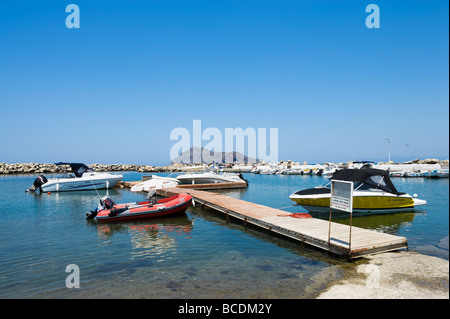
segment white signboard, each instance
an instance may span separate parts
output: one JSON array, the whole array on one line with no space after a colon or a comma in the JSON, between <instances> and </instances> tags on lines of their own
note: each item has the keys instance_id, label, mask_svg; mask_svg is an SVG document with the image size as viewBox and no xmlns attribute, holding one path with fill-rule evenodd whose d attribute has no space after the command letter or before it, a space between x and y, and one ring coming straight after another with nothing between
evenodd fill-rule
<instances>
[{"instance_id":1,"label":"white signboard","mask_svg":"<svg viewBox=\"0 0 450 319\"><path fill-rule=\"evenodd\" d=\"M332 180L331 197L330 204L330 208L338 209L339 210L348 212L352 213L353 203L353 182L336 180Z\"/></svg>"}]
</instances>

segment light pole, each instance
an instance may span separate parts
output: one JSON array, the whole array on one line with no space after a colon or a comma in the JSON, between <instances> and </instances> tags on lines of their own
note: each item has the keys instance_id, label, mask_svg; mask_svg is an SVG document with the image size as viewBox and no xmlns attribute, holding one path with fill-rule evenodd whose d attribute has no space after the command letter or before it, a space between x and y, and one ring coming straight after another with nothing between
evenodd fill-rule
<instances>
[{"instance_id":1,"label":"light pole","mask_svg":"<svg viewBox=\"0 0 450 319\"><path fill-rule=\"evenodd\" d=\"M388 160L388 164L390 164L390 142L389 138L385 137L387 138L384 139L388 141L388 157L389 155Z\"/></svg>"}]
</instances>

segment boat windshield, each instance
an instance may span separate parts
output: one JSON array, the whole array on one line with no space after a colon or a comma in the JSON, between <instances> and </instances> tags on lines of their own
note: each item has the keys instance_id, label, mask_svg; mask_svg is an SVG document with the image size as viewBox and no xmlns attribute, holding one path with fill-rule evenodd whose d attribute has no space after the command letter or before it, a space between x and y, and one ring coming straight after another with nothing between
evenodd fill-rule
<instances>
[{"instance_id":1,"label":"boat windshield","mask_svg":"<svg viewBox=\"0 0 450 319\"><path fill-rule=\"evenodd\" d=\"M71 168L76 177L82 177L83 173L86 172L95 172L95 170L82 163L71 163L57 162L59 163L55 163L55 165L69 165Z\"/></svg>"},{"instance_id":2,"label":"boat windshield","mask_svg":"<svg viewBox=\"0 0 450 319\"><path fill-rule=\"evenodd\" d=\"M399 195L405 193L398 192L389 177L388 173L385 171L377 169L342 169L344 170L339 170L334 173L331 179L337 180L350 181L354 182L354 189L366 190L369 189L377 189Z\"/></svg>"},{"instance_id":3,"label":"boat windshield","mask_svg":"<svg viewBox=\"0 0 450 319\"><path fill-rule=\"evenodd\" d=\"M331 180L329 180L327 181L320 186L318 187L326 188L330 188L331 190Z\"/></svg>"},{"instance_id":4,"label":"boat windshield","mask_svg":"<svg viewBox=\"0 0 450 319\"><path fill-rule=\"evenodd\" d=\"M354 182L353 187L354 190L361 190L378 189L382 190L383 188L377 186L384 186L386 185L381 182L383 181L378 181L378 183L373 183L369 184L361 182ZM319 186L321 188L326 188L331 189L332 184L331 181L331 180L328 181Z\"/></svg>"}]
</instances>

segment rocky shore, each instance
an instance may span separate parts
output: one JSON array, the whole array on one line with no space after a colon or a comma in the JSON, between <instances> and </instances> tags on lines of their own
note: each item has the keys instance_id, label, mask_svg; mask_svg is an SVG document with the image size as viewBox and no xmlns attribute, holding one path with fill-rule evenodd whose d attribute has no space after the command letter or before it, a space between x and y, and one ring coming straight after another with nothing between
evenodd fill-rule
<instances>
[{"instance_id":1,"label":"rocky shore","mask_svg":"<svg viewBox=\"0 0 450 319\"><path fill-rule=\"evenodd\" d=\"M57 165L50 163L13 163L15 164L0 163L0 175L17 174L26 174L63 173L72 171L68 165ZM95 170L101 172L106 171L111 172L126 171L149 172L170 172L181 171L181 168L177 165L155 167L146 165L115 164L99 164L98 163L87 165Z\"/></svg>"},{"instance_id":2,"label":"rocky shore","mask_svg":"<svg viewBox=\"0 0 450 319\"><path fill-rule=\"evenodd\" d=\"M358 261L348 269L344 279L336 283L331 284L329 288L318 296L318 299L449 299L449 261L432 256L422 255L418 253L402 251L403 252L390 252L366 257Z\"/></svg>"},{"instance_id":3,"label":"rocky shore","mask_svg":"<svg viewBox=\"0 0 450 319\"><path fill-rule=\"evenodd\" d=\"M181 164L177 163L164 166L138 165L130 164L101 164L96 163L87 165L100 172L106 171L110 172L129 171L133 171L145 173L178 172L188 172L203 171L208 167L212 166L213 164L198 163L194 164ZM339 163L309 164L306 162L300 163L289 160L285 161L282 160L276 163L268 163L262 162L257 165L237 163L223 164L220 165L223 171L234 172L250 172L256 167L275 167L281 169L299 168L300 169L318 169L332 166L336 168L343 168L350 167L355 162ZM61 173L70 172L70 167L67 165L56 165L52 163L17 163L11 164L2 162L0 165L0 175L19 174L32 174ZM429 159L423 160L416 160L403 163L381 163L375 164L380 168L388 167L392 170L399 169L404 169L409 166L414 167L422 167L427 166L431 169L442 168L448 168L449 164L449 160Z\"/></svg>"}]
</instances>

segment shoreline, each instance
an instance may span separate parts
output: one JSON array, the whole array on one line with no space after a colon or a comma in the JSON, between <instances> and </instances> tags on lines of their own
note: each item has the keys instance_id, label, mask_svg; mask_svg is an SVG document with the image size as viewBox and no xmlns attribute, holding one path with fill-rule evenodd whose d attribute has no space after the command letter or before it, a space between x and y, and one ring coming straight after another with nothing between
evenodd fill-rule
<instances>
[{"instance_id":1,"label":"shoreline","mask_svg":"<svg viewBox=\"0 0 450 319\"><path fill-rule=\"evenodd\" d=\"M274 163L242 164L236 163L222 164L218 164L223 172L239 172L241 173L252 172L256 169L299 170L317 171L321 169L326 169L333 168L337 169L348 168L358 168L358 162L336 163L310 164L303 162L302 164L288 160ZM144 173L161 173L184 172L203 172L206 168L210 168L214 165L201 163L193 164L173 164L160 166L125 164L101 164L95 163L87 165L95 170L101 172L110 172L133 171ZM69 166L63 165L58 166L52 163L3 163L0 163L0 175L29 174L64 173L71 171ZM386 163L382 162L372 165L372 167L387 170L388 168L391 172L409 170L414 171L416 170L429 171L449 168L449 160L425 159L402 163L396 163L392 162Z\"/></svg>"},{"instance_id":2,"label":"shoreline","mask_svg":"<svg viewBox=\"0 0 450 319\"><path fill-rule=\"evenodd\" d=\"M449 299L449 261L444 259L415 252L409 251L400 251L398 252L390 252L373 255L365 257L355 262L346 272L344 279L332 283L321 293L315 299Z\"/></svg>"}]
</instances>

